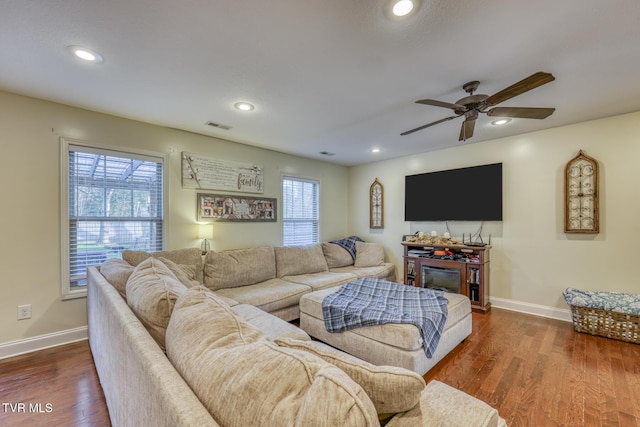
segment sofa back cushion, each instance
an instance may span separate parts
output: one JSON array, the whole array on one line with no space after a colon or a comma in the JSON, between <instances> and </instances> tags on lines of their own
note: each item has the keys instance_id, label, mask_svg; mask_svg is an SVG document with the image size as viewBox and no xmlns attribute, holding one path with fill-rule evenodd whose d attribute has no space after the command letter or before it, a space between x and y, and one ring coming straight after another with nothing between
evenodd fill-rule
<instances>
[{"instance_id":1,"label":"sofa back cushion","mask_svg":"<svg viewBox=\"0 0 640 427\"><path fill-rule=\"evenodd\" d=\"M127 303L161 348L165 350L165 334L175 303L179 296L187 290L186 286L179 282L175 275L158 259L151 257L139 264L128 279L126 286Z\"/></svg>"},{"instance_id":2,"label":"sofa back cushion","mask_svg":"<svg viewBox=\"0 0 640 427\"><path fill-rule=\"evenodd\" d=\"M197 248L187 248L175 250L167 251L150 252L127 250L123 251L122 258L130 264L136 266L150 257L169 259L181 267L187 274L190 280L194 280L203 283L202 272L202 251Z\"/></svg>"},{"instance_id":3,"label":"sofa back cushion","mask_svg":"<svg viewBox=\"0 0 640 427\"><path fill-rule=\"evenodd\" d=\"M167 357L219 424L231 426L267 425L318 426L349 425L368 426L379 425L375 407L361 387L338 368L308 353L280 347L265 339L259 332L239 318L212 294L191 288L178 300L167 331Z\"/></svg>"},{"instance_id":4,"label":"sofa back cushion","mask_svg":"<svg viewBox=\"0 0 640 427\"><path fill-rule=\"evenodd\" d=\"M120 258L109 258L100 267L100 272L110 284L116 288L122 297L126 299L126 284L134 269L132 265Z\"/></svg>"},{"instance_id":5,"label":"sofa back cushion","mask_svg":"<svg viewBox=\"0 0 640 427\"><path fill-rule=\"evenodd\" d=\"M273 247L269 246L263 246L254 248L223 251L219 252L213 251L209 251L205 257L204 276L204 284L210 289L215 290L225 288L230 288L249 285L265 281L276 277L276 270L275 257Z\"/></svg>"},{"instance_id":6,"label":"sofa back cushion","mask_svg":"<svg viewBox=\"0 0 640 427\"><path fill-rule=\"evenodd\" d=\"M384 263L384 249L382 245L375 243L356 242L356 257L354 263L354 267L369 267L383 265Z\"/></svg>"},{"instance_id":7,"label":"sofa back cushion","mask_svg":"<svg viewBox=\"0 0 640 427\"><path fill-rule=\"evenodd\" d=\"M317 356L341 369L363 388L374 404L378 414L389 414L402 412L410 410L418 404L422 392L426 385L424 379L416 373L399 367L389 366L377 366L317 342L305 341L285 337L274 340L280 346L298 349Z\"/></svg>"},{"instance_id":8,"label":"sofa back cushion","mask_svg":"<svg viewBox=\"0 0 640 427\"><path fill-rule=\"evenodd\" d=\"M326 243L322 243L322 249L329 269L334 268L338 268L353 265L354 259L346 249L336 244L332 243L328 243L324 242Z\"/></svg>"},{"instance_id":9,"label":"sofa back cushion","mask_svg":"<svg viewBox=\"0 0 640 427\"><path fill-rule=\"evenodd\" d=\"M328 271L328 266L322 248L321 244L311 244L313 245L290 246L275 247L275 252L277 271L277 277L281 278L285 276L296 275L309 274Z\"/></svg>"},{"instance_id":10,"label":"sofa back cushion","mask_svg":"<svg viewBox=\"0 0 640 427\"><path fill-rule=\"evenodd\" d=\"M179 265L169 259L162 257L157 258L165 264L182 284L189 288L200 285L198 281L194 279L195 275L194 267L190 265Z\"/></svg>"}]
</instances>

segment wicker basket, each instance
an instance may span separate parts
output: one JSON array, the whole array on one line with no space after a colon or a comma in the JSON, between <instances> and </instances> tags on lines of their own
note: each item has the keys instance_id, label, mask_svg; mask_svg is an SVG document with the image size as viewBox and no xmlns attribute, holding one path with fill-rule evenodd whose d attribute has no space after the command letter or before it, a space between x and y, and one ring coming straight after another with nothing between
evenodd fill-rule
<instances>
[{"instance_id":1,"label":"wicker basket","mask_svg":"<svg viewBox=\"0 0 640 427\"><path fill-rule=\"evenodd\" d=\"M595 308L581 307L570 305L574 327L575 331L624 341L633 343L640 344L640 315L616 312Z\"/></svg>"}]
</instances>

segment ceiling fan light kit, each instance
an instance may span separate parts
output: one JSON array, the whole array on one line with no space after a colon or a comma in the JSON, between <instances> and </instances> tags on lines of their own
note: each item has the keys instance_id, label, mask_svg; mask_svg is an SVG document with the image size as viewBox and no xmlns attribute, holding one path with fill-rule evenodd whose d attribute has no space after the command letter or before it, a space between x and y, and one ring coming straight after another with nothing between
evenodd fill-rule
<instances>
[{"instance_id":1,"label":"ceiling fan light kit","mask_svg":"<svg viewBox=\"0 0 640 427\"><path fill-rule=\"evenodd\" d=\"M507 100L555 80L555 77L550 73L538 72L490 96L483 94L473 94L479 87L480 81L472 81L463 85L463 90L469 94L454 103L450 103L431 99L419 100L415 103L451 109L457 115L444 118L410 130L400 134L404 136L435 125L462 116L466 117L460 128L459 141L465 141L473 136L476 121L480 113L493 117L536 119L543 119L553 114L556 108L512 107L493 107ZM503 121L496 120L491 124L504 124L511 120Z\"/></svg>"},{"instance_id":2,"label":"ceiling fan light kit","mask_svg":"<svg viewBox=\"0 0 640 427\"><path fill-rule=\"evenodd\" d=\"M501 118L503 119L498 119L491 122L492 125L500 126L508 123L512 120L509 118Z\"/></svg>"}]
</instances>

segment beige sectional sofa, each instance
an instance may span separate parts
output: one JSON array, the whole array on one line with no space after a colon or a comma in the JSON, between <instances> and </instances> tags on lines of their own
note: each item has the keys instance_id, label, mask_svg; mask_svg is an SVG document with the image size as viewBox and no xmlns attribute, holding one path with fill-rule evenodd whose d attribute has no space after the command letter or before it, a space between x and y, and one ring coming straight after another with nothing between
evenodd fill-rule
<instances>
[{"instance_id":1,"label":"beige sectional sofa","mask_svg":"<svg viewBox=\"0 0 640 427\"><path fill-rule=\"evenodd\" d=\"M203 260L198 249L186 249L170 253L160 252L152 255L161 258L170 257L189 272L190 279L203 284L220 295L245 304L253 305L282 319L289 321L299 318L299 301L302 295L318 290L337 286L361 277L370 276L396 281L396 273L394 264L384 261L384 250L379 244L358 242L355 260L343 247L330 243L289 247L264 246L244 249L208 252ZM125 251L122 258L134 267L152 254L136 251Z\"/></svg>"},{"instance_id":2,"label":"beige sectional sofa","mask_svg":"<svg viewBox=\"0 0 640 427\"><path fill-rule=\"evenodd\" d=\"M325 268L319 261L318 246L313 247L279 249L266 247L223 253L208 253L203 262L193 250L149 254L130 252L122 255L130 262L119 260L88 268L88 312L90 346L114 426L245 426L249 425L334 426L375 426L386 423L390 426L464 425L477 426L505 425L495 410L481 401L435 380L426 385L421 376L402 368L373 365L311 339L305 332L282 319L294 316L299 296L310 290L330 287L329 276L338 284L357 276L357 268L372 268L362 259L345 266ZM373 271L388 278L392 267L383 264ZM297 258L306 268L288 266ZM247 260L260 271L244 269ZM272 311L276 316L260 309L258 304ZM352 271L330 271L345 268L352 267ZM246 294L229 291L243 288Z\"/></svg>"}]
</instances>

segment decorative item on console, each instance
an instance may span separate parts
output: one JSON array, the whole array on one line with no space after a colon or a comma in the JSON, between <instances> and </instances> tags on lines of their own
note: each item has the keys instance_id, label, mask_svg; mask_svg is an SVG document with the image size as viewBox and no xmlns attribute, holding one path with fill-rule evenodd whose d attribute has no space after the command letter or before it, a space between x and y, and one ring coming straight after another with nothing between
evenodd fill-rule
<instances>
[{"instance_id":1,"label":"decorative item on console","mask_svg":"<svg viewBox=\"0 0 640 427\"><path fill-rule=\"evenodd\" d=\"M438 235L437 231L432 231L430 235L426 235L424 232L419 231L412 236L407 238L406 242L415 243L420 243L434 245L454 245L463 243L456 240L451 237L449 232L445 232L443 236Z\"/></svg>"}]
</instances>

